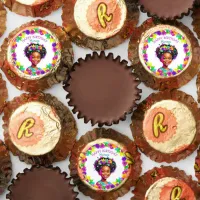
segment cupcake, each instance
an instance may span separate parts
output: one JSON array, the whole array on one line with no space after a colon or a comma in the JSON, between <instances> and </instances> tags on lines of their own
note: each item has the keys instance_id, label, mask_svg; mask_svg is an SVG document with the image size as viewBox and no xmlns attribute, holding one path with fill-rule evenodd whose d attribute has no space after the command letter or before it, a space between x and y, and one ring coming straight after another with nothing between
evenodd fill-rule
<instances>
[{"instance_id":1,"label":"cupcake","mask_svg":"<svg viewBox=\"0 0 200 200\"><path fill-rule=\"evenodd\" d=\"M12 165L10 157L9 152L6 147L4 143L0 139L0 195L5 191L11 178L12 174Z\"/></svg>"},{"instance_id":2,"label":"cupcake","mask_svg":"<svg viewBox=\"0 0 200 200\"><path fill-rule=\"evenodd\" d=\"M112 129L107 129L99 128L88 132L79 139L75 144L71 153L70 162L69 169L70 167L70 174L73 179L74 184L78 186L78 188L84 195L89 196L93 199L98 200L107 199L111 199L113 200L124 195L129 192L130 188L135 185L141 172L141 166L142 162L140 158L140 154L137 150L135 145L133 141L126 136L119 133Z\"/></svg>"},{"instance_id":3,"label":"cupcake","mask_svg":"<svg viewBox=\"0 0 200 200\"><path fill-rule=\"evenodd\" d=\"M197 156L196 156L194 168L195 170L195 174L199 182L200 182L200 148L197 152Z\"/></svg>"},{"instance_id":4,"label":"cupcake","mask_svg":"<svg viewBox=\"0 0 200 200\"><path fill-rule=\"evenodd\" d=\"M6 101L8 97L8 91L6 85L6 81L4 81L1 74L0 75L0 97L1 95L0 102L0 114L1 114L6 103Z\"/></svg>"},{"instance_id":5,"label":"cupcake","mask_svg":"<svg viewBox=\"0 0 200 200\"><path fill-rule=\"evenodd\" d=\"M44 17L48 15L53 11L57 10L58 9L62 6L62 0L53 0L55 1L49 0L25 0L3 0L4 5L11 11L16 13L20 15L26 16L37 17Z\"/></svg>"},{"instance_id":6,"label":"cupcake","mask_svg":"<svg viewBox=\"0 0 200 200\"><path fill-rule=\"evenodd\" d=\"M160 200L167 199L174 200L178 199L197 200L200 198L200 191L197 182L192 180L191 176L187 176L185 172L180 170L176 168L161 166L161 168L154 168L145 173L144 175L140 177L140 182L139 180L137 184L134 191L133 190L134 195L135 196L130 199L135 200Z\"/></svg>"},{"instance_id":7,"label":"cupcake","mask_svg":"<svg viewBox=\"0 0 200 200\"><path fill-rule=\"evenodd\" d=\"M141 151L153 160L157 162L165 162L169 163L178 161L185 158L194 152L197 148L199 144L200 140L200 125L199 123L200 117L198 105L193 98L193 97L183 92L175 90L170 91L165 91L151 94L148 98L138 105L138 108L134 112L132 118L131 130L137 146L139 147Z\"/></svg>"},{"instance_id":8,"label":"cupcake","mask_svg":"<svg viewBox=\"0 0 200 200\"><path fill-rule=\"evenodd\" d=\"M93 53L93 55L87 55L85 59L79 59L77 63L74 64L73 69L70 73L68 79L64 83L64 88L68 93L67 98L70 98L69 105L74 107L72 111L74 113L78 112L78 118L84 118L85 123L91 121L92 125L98 124L99 126L117 124L121 120L126 120L126 114L132 112L133 108L136 104L135 101L140 99L139 93L141 92L137 87L139 82L131 68L127 66L127 61L121 61L119 55L115 60L111 52L107 57L103 51L101 54Z\"/></svg>"},{"instance_id":9,"label":"cupcake","mask_svg":"<svg viewBox=\"0 0 200 200\"><path fill-rule=\"evenodd\" d=\"M139 10L136 4L133 0L86 0L88 1L80 0L66 0L64 2L62 18L63 22L63 26L65 30L70 37L73 42L82 47L86 47L95 50L100 50L109 49L116 46L120 44L130 37L133 32L133 28L137 25L139 18Z\"/></svg>"},{"instance_id":10,"label":"cupcake","mask_svg":"<svg viewBox=\"0 0 200 200\"><path fill-rule=\"evenodd\" d=\"M10 82L18 89L27 91L31 92L35 92L43 90L49 88L54 84L59 83L65 79L68 69L72 66L73 62L73 52L72 48L71 43L62 28L51 22L47 21L37 20L38 21L33 21L23 25L10 33L10 35L4 41L1 47L0 58L1 68L7 77Z\"/></svg>"},{"instance_id":11,"label":"cupcake","mask_svg":"<svg viewBox=\"0 0 200 200\"><path fill-rule=\"evenodd\" d=\"M2 3L1 1L0 4L0 17L1 15L0 22L0 37L3 35L6 29L7 14L7 12Z\"/></svg>"},{"instance_id":12,"label":"cupcake","mask_svg":"<svg viewBox=\"0 0 200 200\"><path fill-rule=\"evenodd\" d=\"M152 17L161 19L166 20L173 20L179 18L179 19L183 17L185 15L189 15L190 10L194 7L193 6L195 0L184 0L184 4L182 1L183 0L167 0L163 1L157 0L150 0L152 1L146 0L139 0L139 4L141 7L141 11L146 13L147 11L148 15L148 16L152 16Z\"/></svg>"},{"instance_id":13,"label":"cupcake","mask_svg":"<svg viewBox=\"0 0 200 200\"><path fill-rule=\"evenodd\" d=\"M39 93L34 94L23 94L20 96L15 98L10 102L8 102L4 110L3 125L5 142L9 150L22 161L26 162L28 164L39 164L48 165L54 162L60 161L66 159L70 152L74 144L77 132L77 129L75 121L72 115L68 109L60 102L54 97L49 94Z\"/></svg>"},{"instance_id":14,"label":"cupcake","mask_svg":"<svg viewBox=\"0 0 200 200\"><path fill-rule=\"evenodd\" d=\"M8 190L10 191L7 195L7 199L12 200L27 200L31 198L31 200L62 200L66 199L71 200L78 200L76 197L78 193L73 191L74 186L70 183L71 178L67 178L67 174L61 171L58 167L54 168L52 166L48 167L40 166L34 166L30 169L25 169L23 173L21 173L17 174L17 178L12 180L12 184L9 186Z\"/></svg>"},{"instance_id":15,"label":"cupcake","mask_svg":"<svg viewBox=\"0 0 200 200\"><path fill-rule=\"evenodd\" d=\"M135 34L133 34L129 44L129 48L128 52L129 58L132 63L135 72L144 83L147 86L157 90L161 90L179 88L187 83L198 73L199 69L199 64L200 60L199 55L200 48L197 40L191 30L180 22L175 21L163 24L159 22L157 23L152 19L148 19L139 27L135 30Z\"/></svg>"}]
</instances>

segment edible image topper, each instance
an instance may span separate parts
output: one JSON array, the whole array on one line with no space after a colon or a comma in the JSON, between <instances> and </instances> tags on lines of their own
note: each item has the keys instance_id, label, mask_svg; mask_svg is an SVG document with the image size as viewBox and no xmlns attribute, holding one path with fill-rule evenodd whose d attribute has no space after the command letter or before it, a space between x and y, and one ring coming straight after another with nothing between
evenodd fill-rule
<instances>
[{"instance_id":1,"label":"edible image topper","mask_svg":"<svg viewBox=\"0 0 200 200\"><path fill-rule=\"evenodd\" d=\"M146 113L144 118L143 125L143 133L146 140L151 147L163 153L168 153L166 154L174 153L182 151L187 148L193 141L196 134L196 122L194 117L192 113L187 106L180 102L171 100L164 100L154 104Z\"/></svg>"},{"instance_id":2,"label":"edible image topper","mask_svg":"<svg viewBox=\"0 0 200 200\"><path fill-rule=\"evenodd\" d=\"M21 151L30 155L43 155L51 151L55 147L58 142L60 137L61 129L60 119L52 108L48 105L38 102L31 102L23 105L16 109L12 115L9 122L9 133L12 141L17 148Z\"/></svg>"},{"instance_id":3,"label":"edible image topper","mask_svg":"<svg viewBox=\"0 0 200 200\"><path fill-rule=\"evenodd\" d=\"M74 18L77 25L82 32L86 35L95 39L103 40L104 39L111 37L119 32L122 28L125 22L127 14L127 10L125 1L123 0L86 0L88 1L82 0L77 0L74 9Z\"/></svg>"},{"instance_id":4,"label":"edible image topper","mask_svg":"<svg viewBox=\"0 0 200 200\"><path fill-rule=\"evenodd\" d=\"M173 26L167 25L158 25L155 27L151 28L147 31L144 34L139 45L139 54L140 60L145 69L156 77L163 78L176 76L182 73L189 65L191 61L192 57L191 44L189 40L183 32L179 29Z\"/></svg>"},{"instance_id":5,"label":"edible image topper","mask_svg":"<svg viewBox=\"0 0 200 200\"><path fill-rule=\"evenodd\" d=\"M48 0L27 0L29 1L25 0L15 0L18 2L22 4L29 5L33 5L31 6L40 4L50 1Z\"/></svg>"},{"instance_id":6,"label":"edible image topper","mask_svg":"<svg viewBox=\"0 0 200 200\"><path fill-rule=\"evenodd\" d=\"M99 139L94 142L92 142L86 146L80 154L79 157L78 173L82 181L89 186L92 190L103 190L104 192L108 192L112 190L116 189L122 185L126 181L130 174L130 167L133 163L133 157L128 153L126 148L122 146L118 143L110 139Z\"/></svg>"},{"instance_id":7,"label":"edible image topper","mask_svg":"<svg viewBox=\"0 0 200 200\"><path fill-rule=\"evenodd\" d=\"M21 77L32 80L41 78L56 70L59 65L60 61L61 53L61 48L60 44L57 39L51 32L46 29L42 27L38 27L32 26L33 27L28 27L20 31L12 40L8 48L8 59L14 71Z\"/></svg>"},{"instance_id":8,"label":"edible image topper","mask_svg":"<svg viewBox=\"0 0 200 200\"><path fill-rule=\"evenodd\" d=\"M176 200L181 199L179 200L185 199L190 200L194 200L196 199L193 191L186 183L181 180L169 177L164 177L166 178L162 178L157 181L152 185L150 187L147 191L145 195L145 200L164 200L162 199Z\"/></svg>"}]
</instances>

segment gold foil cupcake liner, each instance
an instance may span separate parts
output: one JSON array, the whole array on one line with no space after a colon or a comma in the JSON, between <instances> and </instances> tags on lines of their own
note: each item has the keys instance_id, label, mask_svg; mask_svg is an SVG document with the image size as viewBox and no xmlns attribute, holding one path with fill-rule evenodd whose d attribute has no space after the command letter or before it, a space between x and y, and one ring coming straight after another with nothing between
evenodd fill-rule
<instances>
[{"instance_id":1,"label":"gold foil cupcake liner","mask_svg":"<svg viewBox=\"0 0 200 200\"><path fill-rule=\"evenodd\" d=\"M185 158L190 155L197 149L200 142L200 114L197 102L193 99L193 97L181 91L173 90L170 91L168 90L157 93L152 94L142 102L138 105L137 109L134 112L132 116L132 124L130 125L135 142L138 148L147 156L152 160L153 160L160 163L161 162L168 162L166 163L176 162L180 160ZM148 143L144 135L143 126L144 119L147 112L154 104L159 102L163 100L173 100L181 103L185 105L191 112L193 116L196 123L196 133L194 138L191 144L185 149L181 151L176 151L172 153L163 153L156 149ZM178 126L176 124L174 128ZM161 134L165 134L162 131Z\"/></svg>"},{"instance_id":2,"label":"gold foil cupcake liner","mask_svg":"<svg viewBox=\"0 0 200 200\"><path fill-rule=\"evenodd\" d=\"M53 85L59 83L65 79L69 70L73 64L73 51L71 43L68 37L61 27L52 22L40 20L32 21L25 24L10 33L8 37L4 41L1 47L0 56L0 60L1 68L10 82L18 89L33 92L44 90L51 87ZM46 65L41 65L42 67L35 71L30 67L26 68L30 61L30 57L28 58L31 48L37 49L37 52L44 50L40 58ZM49 56L44 62L43 57L47 56L50 49L47 49L51 43L52 53L54 53L54 57L50 57L51 63L47 63L49 62ZM24 52L17 48L21 48L20 45L26 44L26 40L30 40L29 45L25 47ZM40 41L45 41L46 49L42 43L42 45L40 45ZM18 53L20 53L20 57L17 57ZM17 42L22 42L18 45ZM55 47L53 42L55 40ZM39 35L33 35L35 34L41 34ZM16 37L17 33L19 35ZM24 53L24 58L22 54ZM29 52L26 51L30 50Z\"/></svg>"},{"instance_id":3,"label":"gold foil cupcake liner","mask_svg":"<svg viewBox=\"0 0 200 200\"><path fill-rule=\"evenodd\" d=\"M78 186L78 188L84 195L89 196L94 199L99 200L108 199L113 200L124 195L129 192L130 188L135 185L141 172L141 166L142 162L140 158L140 154L137 149L133 141L126 136L112 129L98 128L88 132L79 139L75 144L71 153L70 162L69 169L70 167L70 176L72 177L74 184ZM94 146L90 147L88 153L93 152L94 154L99 153L100 149L110 145L109 144L110 140L111 141L116 144L109 149L113 150L112 149L116 150L117 146L123 145L126 150L126 156L128 156L129 170L131 170L130 174L126 180L126 181L120 184L120 178L117 179L116 187L110 190L106 185L104 189L101 189L104 187L97 184L97 187L94 186L94 182L93 177L85 176L87 175L86 170L87 167L84 167L81 158L85 162L90 154L84 154L83 151L90 144ZM80 168L82 167L84 176L80 175L79 177ZM113 162L113 158L111 160L107 154L107 160ZM84 182L83 177L84 177L89 181L88 183ZM100 158L98 161L106 162L106 160ZM92 170L90 166L90 172L93 173L94 168ZM109 150L105 148L105 152L109 152ZM100 143L95 143L95 141L100 141ZM120 153L120 148L118 148L118 153ZM91 161L97 163L97 161L93 160ZM115 164L120 165L119 164L120 161ZM125 174L125 172L122 173Z\"/></svg>"},{"instance_id":4,"label":"gold foil cupcake liner","mask_svg":"<svg viewBox=\"0 0 200 200\"><path fill-rule=\"evenodd\" d=\"M3 2L5 6L9 8L9 10L16 13L20 15L26 16L37 17L44 17L48 15L52 12L58 9L62 6L62 0L43 0L38 3L37 2L36 0L31 4L28 2L24 3L26 4L21 3L16 0L4 0Z\"/></svg>"},{"instance_id":5,"label":"gold foil cupcake liner","mask_svg":"<svg viewBox=\"0 0 200 200\"><path fill-rule=\"evenodd\" d=\"M16 176L16 177L17 178L12 180L10 185L8 188L9 193L6 196L6 198L11 200L15 199L15 192L16 190L21 189L23 190L25 188L20 188L20 184L23 180L26 177L35 171L44 169L50 171L52 172L50 173L54 173L54 176L58 176L57 179L57 181L59 176L61 182L62 181L63 181L63 185L65 185L65 191L69 192L68 200L69 199L78 200L80 199L76 198L78 194L78 192L73 191L74 187L75 186L70 183L71 179L66 177L68 176L66 172L62 172L60 168L59 167L47 166L43 166L35 165L37 166L32 166L29 170L28 168L24 169L22 173L18 173ZM48 185L55 184L53 178L48 184ZM55 189L57 186L58 185L54 185ZM35 191L36 194L39 191ZM27 184L29 184L28 181ZM60 192L62 192L61 189ZM52 189L54 189L53 187ZM16 188L17 186L17 189Z\"/></svg>"},{"instance_id":6,"label":"gold foil cupcake liner","mask_svg":"<svg viewBox=\"0 0 200 200\"><path fill-rule=\"evenodd\" d=\"M200 183L200 149L198 149L197 154L195 161L194 170L195 168L195 174L197 178L199 183Z\"/></svg>"},{"instance_id":7,"label":"gold foil cupcake liner","mask_svg":"<svg viewBox=\"0 0 200 200\"><path fill-rule=\"evenodd\" d=\"M6 29L7 16L7 12L2 3L1 1L0 4L0 17L1 15L0 20L0 37L3 35Z\"/></svg>"},{"instance_id":8,"label":"gold foil cupcake liner","mask_svg":"<svg viewBox=\"0 0 200 200\"><path fill-rule=\"evenodd\" d=\"M185 172L182 170L177 169L179 168L173 168L170 166L161 166L161 168L158 168L156 167L151 170L147 171L144 175L140 177L138 181L134 191L133 190L134 195L135 196L130 199L135 200L144 200L146 196L145 196L148 189L157 181L163 178L168 177L169 177L181 180L184 182L192 189L197 200L200 198L200 192L199 187L196 181L193 181L191 176L187 176Z\"/></svg>"},{"instance_id":9,"label":"gold foil cupcake liner","mask_svg":"<svg viewBox=\"0 0 200 200\"><path fill-rule=\"evenodd\" d=\"M129 44L128 55L129 59L132 63L134 71L139 77L142 82L147 86L153 89L157 90L174 89L179 88L187 83L194 78L194 76L198 73L199 69L199 63L200 59L199 54L200 48L197 40L191 30L180 22L175 21L171 22L162 23L162 22L158 20L153 20L152 18L147 20L139 27L135 29ZM145 32L155 27L157 25L161 25L166 26L166 31L168 26L172 26L180 30L188 39L191 45L191 51L192 58L191 56L184 59L184 62L191 58L191 60L187 67L184 70L182 64L176 69L176 75L166 76L158 76L149 70L145 68L141 61L140 56L146 56L139 53L139 45ZM154 71L154 68L150 62L149 65ZM186 46L183 51L188 50ZM178 33L177 38L181 39Z\"/></svg>"},{"instance_id":10,"label":"gold foil cupcake liner","mask_svg":"<svg viewBox=\"0 0 200 200\"><path fill-rule=\"evenodd\" d=\"M10 157L9 152L3 142L0 139L0 195L5 191L10 180L12 175L12 165Z\"/></svg>"},{"instance_id":11,"label":"gold foil cupcake liner","mask_svg":"<svg viewBox=\"0 0 200 200\"><path fill-rule=\"evenodd\" d=\"M73 116L66 106L60 102L59 102L57 98L50 95L51 94L38 93L33 94L23 94L19 97L15 97L11 102L8 102L4 110L4 114L3 119L4 123L3 125L5 142L8 148L13 154L13 155L18 156L20 160L33 165L37 164L44 165L48 165L54 162L65 160L69 154L72 148L76 138L77 132L77 128L75 120ZM60 120L61 129L60 132L60 137L54 149L48 153L38 156L32 156L20 151L12 141L9 132L9 125L11 116L16 109L25 104L31 102L38 102L43 103L50 106L54 108Z\"/></svg>"},{"instance_id":12,"label":"gold foil cupcake liner","mask_svg":"<svg viewBox=\"0 0 200 200\"><path fill-rule=\"evenodd\" d=\"M8 91L6 85L6 81L4 81L1 74L0 75L0 97L1 95L0 102L0 115L3 111L3 109L6 103L6 101L8 97Z\"/></svg>"},{"instance_id":13,"label":"gold foil cupcake liner","mask_svg":"<svg viewBox=\"0 0 200 200\"><path fill-rule=\"evenodd\" d=\"M74 8L76 1L77 0L65 0L64 3L62 17L64 30L66 31L72 41L73 42L79 46L92 49L93 50L101 50L110 49L117 46L122 43L131 36L134 31L134 27L138 24L139 20L139 10L135 2L131 0L125 0L125 1L127 8L127 17L124 25L120 31L116 35L104 40L97 40L89 37L82 33L79 29L75 21L74 16Z\"/></svg>"}]
</instances>

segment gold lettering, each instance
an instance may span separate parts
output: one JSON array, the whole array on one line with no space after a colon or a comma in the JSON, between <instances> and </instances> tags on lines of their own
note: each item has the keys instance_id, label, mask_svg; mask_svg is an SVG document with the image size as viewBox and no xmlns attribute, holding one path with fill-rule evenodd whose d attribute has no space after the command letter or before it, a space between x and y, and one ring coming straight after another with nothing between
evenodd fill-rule
<instances>
[{"instance_id":1,"label":"gold lettering","mask_svg":"<svg viewBox=\"0 0 200 200\"><path fill-rule=\"evenodd\" d=\"M130 153L126 152L125 154L127 159L127 163L130 165L132 165L134 163L134 159Z\"/></svg>"},{"instance_id":2,"label":"gold lettering","mask_svg":"<svg viewBox=\"0 0 200 200\"><path fill-rule=\"evenodd\" d=\"M163 125L164 118L164 114L162 113L157 113L155 117L154 116L153 125L153 133L156 138L158 138L160 134L161 133L162 133L166 132L168 127L167 125Z\"/></svg>"},{"instance_id":3,"label":"gold lettering","mask_svg":"<svg viewBox=\"0 0 200 200\"><path fill-rule=\"evenodd\" d=\"M194 166L196 172L200 172L200 168L196 162Z\"/></svg>"},{"instance_id":4,"label":"gold lettering","mask_svg":"<svg viewBox=\"0 0 200 200\"><path fill-rule=\"evenodd\" d=\"M170 200L181 200L181 197L182 191L181 187L177 186L173 188L171 195Z\"/></svg>"},{"instance_id":5,"label":"gold lettering","mask_svg":"<svg viewBox=\"0 0 200 200\"><path fill-rule=\"evenodd\" d=\"M17 136L18 139L20 139L24 136L23 135L28 138L32 136L34 134L31 132L29 132L29 129L33 127L35 123L34 119L32 118L27 118L22 124L19 129Z\"/></svg>"},{"instance_id":6,"label":"gold lettering","mask_svg":"<svg viewBox=\"0 0 200 200\"><path fill-rule=\"evenodd\" d=\"M100 3L98 7L98 19L102 27L105 28L107 27L106 22L106 21L109 22L113 19L113 15L112 14L108 15L107 12L107 5L104 3Z\"/></svg>"},{"instance_id":7,"label":"gold lettering","mask_svg":"<svg viewBox=\"0 0 200 200\"><path fill-rule=\"evenodd\" d=\"M40 12L44 10L46 10L50 8L50 6L51 6L49 1L47 2L42 5L41 4L40 11Z\"/></svg>"}]
</instances>

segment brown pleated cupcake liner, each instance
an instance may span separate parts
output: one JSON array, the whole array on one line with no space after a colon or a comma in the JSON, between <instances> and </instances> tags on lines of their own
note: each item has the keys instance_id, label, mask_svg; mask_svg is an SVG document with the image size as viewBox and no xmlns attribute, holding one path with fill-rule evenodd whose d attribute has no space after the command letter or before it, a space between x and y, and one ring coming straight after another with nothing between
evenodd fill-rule
<instances>
[{"instance_id":1,"label":"brown pleated cupcake liner","mask_svg":"<svg viewBox=\"0 0 200 200\"><path fill-rule=\"evenodd\" d=\"M19 2L16 0L4 0L4 5L9 8L9 10L23 16L40 17L44 17L50 14L54 11L58 9L62 6L62 0L44 0L39 3L37 3L30 5L23 4Z\"/></svg>"},{"instance_id":2,"label":"brown pleated cupcake liner","mask_svg":"<svg viewBox=\"0 0 200 200\"><path fill-rule=\"evenodd\" d=\"M122 43L132 35L134 31L134 26L135 28L139 21L139 10L136 4L133 0L125 0L125 2L127 6L127 18L123 27L119 33L118 33L114 36L110 38L102 40L96 40L87 36L81 32L77 26L75 21L74 18L74 6L76 2L76 0L65 0L64 4L63 9L62 17L64 30L66 31L72 41L73 42L77 45L82 47L89 48L95 51L96 50L101 50L110 49L117 46Z\"/></svg>"},{"instance_id":3,"label":"brown pleated cupcake liner","mask_svg":"<svg viewBox=\"0 0 200 200\"><path fill-rule=\"evenodd\" d=\"M200 38L200 24L199 26L200 22L200 8L199 6L200 6L200 2L195 3L199 5L197 6L195 7L194 7L192 15L193 20L192 22L194 33L195 31L199 40Z\"/></svg>"},{"instance_id":4,"label":"brown pleated cupcake liner","mask_svg":"<svg viewBox=\"0 0 200 200\"><path fill-rule=\"evenodd\" d=\"M140 84L140 80L137 77L135 73L132 73L132 69L127 65L128 62L124 60L121 60L120 56L114 59L114 55L111 53L109 53L107 57L105 54L106 53L102 51L99 56L95 51L93 54L94 55L87 54L85 59L80 58L77 63L75 63L70 73L69 74L68 78L65 82L64 80L64 87L63 87L68 93L66 97L68 99L70 99L68 103L69 105L75 107L71 110L74 114L78 112L78 117L79 119L83 118L85 123L89 123L87 122L91 121L92 125L98 124L99 127L102 127L104 125L110 126L113 124L118 124L120 120L122 121L126 120L126 115L132 113L134 108L136 107L136 101L140 100L141 96L140 94L142 90L138 89L138 85ZM80 64L84 64L83 63L87 64L88 61L96 59L100 59L98 58L109 60L113 60L113 62L118 62L120 68L120 66L126 69L130 69L130 71L132 74L133 82L136 83L135 90L136 91L129 91L132 92L134 95L135 93L135 98L133 99L132 104L128 110L124 110L120 117L116 116L113 116L113 119L109 119L111 118L104 120L105 121L95 119L92 117L87 115L81 111L82 109L75 104L74 101L74 97L72 97L73 90L71 93L69 90L70 85L69 82L71 78L70 75L71 72L75 71L76 67L80 67Z\"/></svg>"},{"instance_id":5,"label":"brown pleated cupcake liner","mask_svg":"<svg viewBox=\"0 0 200 200\"><path fill-rule=\"evenodd\" d=\"M151 170L150 170L140 177L137 183L135 190L133 191L134 195L135 196L130 199L135 200L143 200L145 199L145 195L147 191L150 187L152 185L157 181L161 179L166 177L170 177L181 180L187 184L193 191L196 198L196 200L200 199L200 189L197 182L192 180L192 178L191 176L187 176L185 172L182 170L177 169L179 168L173 168L170 166L161 166L161 168L158 168L156 167Z\"/></svg>"},{"instance_id":6,"label":"brown pleated cupcake liner","mask_svg":"<svg viewBox=\"0 0 200 200\"><path fill-rule=\"evenodd\" d=\"M4 7L2 2L0 2L0 37L3 35L6 29L7 16L7 12L5 8Z\"/></svg>"},{"instance_id":7,"label":"brown pleated cupcake liner","mask_svg":"<svg viewBox=\"0 0 200 200\"><path fill-rule=\"evenodd\" d=\"M200 185L200 149L198 149L197 154L195 161L195 167L194 165L195 173L195 174L198 180L198 181Z\"/></svg>"},{"instance_id":8,"label":"brown pleated cupcake liner","mask_svg":"<svg viewBox=\"0 0 200 200\"><path fill-rule=\"evenodd\" d=\"M71 153L70 162L69 169L70 167L70 176L72 177L74 184L78 186L78 188L84 195L89 196L94 199L97 200L106 200L108 199L113 200L123 196L124 195L129 192L130 188L131 187L135 185L141 172L142 168L141 169L142 162L140 158L140 153L138 152L136 147L133 141L131 140L126 136L112 129L110 129L98 128L88 132L79 139L75 144ZM125 146L133 159L133 163L134 163L131 167L131 173L125 183L120 187L114 190L105 192L101 191L98 191L91 189L83 182L79 176L78 171L78 160L80 155L82 151L86 146L88 144L100 138L106 139L110 139L121 144Z\"/></svg>"},{"instance_id":9,"label":"brown pleated cupcake liner","mask_svg":"<svg viewBox=\"0 0 200 200\"><path fill-rule=\"evenodd\" d=\"M139 55L139 44L144 32L156 26L156 25L163 24L161 21L157 20L157 21L152 18L147 20L141 25L141 26L135 29L129 44L128 55L129 59L132 63L134 71L138 76L140 79L146 86L156 90L174 89L179 88L187 83L194 78L194 76L198 73L199 69L200 57L199 55L200 49L198 42L191 30L180 22L176 21L170 22L166 22L165 25L169 25L174 26L184 32L191 44L192 54L192 59L190 64L182 73L172 77L162 78L157 77L153 75L145 69L140 60Z\"/></svg>"},{"instance_id":10,"label":"brown pleated cupcake liner","mask_svg":"<svg viewBox=\"0 0 200 200\"><path fill-rule=\"evenodd\" d=\"M185 158L190 155L197 149L200 142L200 114L197 102L193 99L193 97L181 91L173 90L170 91L168 90L157 93L152 93L149 97L139 104L137 108L134 112L132 116L132 124L130 125L134 139L136 144L142 152L152 160L153 160L160 163L161 162L168 162L166 163L176 162ZM170 153L163 153L157 150L150 146L148 142L146 140L143 134L143 122L145 115L146 112L156 103L161 101L163 100L172 100L177 101L183 104L188 107L188 108L192 113L196 122L196 135L192 143L184 150L180 152Z\"/></svg>"},{"instance_id":11,"label":"brown pleated cupcake liner","mask_svg":"<svg viewBox=\"0 0 200 200\"><path fill-rule=\"evenodd\" d=\"M52 22L40 20L35 20L37 21L32 21L27 23L16 29L9 34L8 38L5 39L2 46L1 45L0 60L1 68L10 82L18 89L30 92L35 92L44 90L49 88L53 85L59 83L65 79L67 75L68 70L70 69L73 64L73 51L72 47L71 42L66 34L61 27ZM36 26L48 29L48 30L56 36L61 45L61 59L60 64L55 71L54 71L39 79L35 80L31 80L24 78L26 77L21 77L16 73L13 70L8 61L7 57L7 53L10 41L19 31L25 28L31 27L32 26Z\"/></svg>"},{"instance_id":12,"label":"brown pleated cupcake liner","mask_svg":"<svg viewBox=\"0 0 200 200\"><path fill-rule=\"evenodd\" d=\"M36 165L38 166L33 166L29 169L24 169L22 173L18 173L16 176L16 179L13 179L10 186L8 188L9 193L6 196L7 199L12 200L17 199L16 196L19 192L18 189L24 190L23 189L25 188L20 188L20 184L24 179L32 173L36 172L40 170L47 170L51 171L51 173L59 177L60 179L63 183L65 190L64 192L69 192L69 196L68 197L67 195L67 199L72 200L80 200L77 198L78 193L73 190L75 186L70 183L71 179L66 177L68 176L66 172L62 172L60 168L59 167L47 166L42 166ZM61 193L63 192L60 187L59 190L57 189L58 185L55 185L55 189ZM33 194L38 192L35 187L34 189L33 187ZM48 183L49 186L52 182L54 185L53 179ZM42 176L40 180L39 178L38 181L39 183L42 179ZM65 196L66 198L66 195L62 194ZM29 184L29 182L26 183ZM43 185L40 186L43 187ZM33 199L35 199L34 196ZM31 181L30 179L29 181ZM54 189L53 187L52 189ZM15 193L16 191L16 195Z\"/></svg>"},{"instance_id":13,"label":"brown pleated cupcake liner","mask_svg":"<svg viewBox=\"0 0 200 200\"><path fill-rule=\"evenodd\" d=\"M10 180L12 175L12 165L10 157L9 152L3 142L0 139L0 195L5 191Z\"/></svg>"},{"instance_id":14,"label":"brown pleated cupcake liner","mask_svg":"<svg viewBox=\"0 0 200 200\"><path fill-rule=\"evenodd\" d=\"M3 111L3 109L6 103L6 101L8 97L8 91L6 85L6 81L4 81L1 74L0 75L0 97L1 95L0 102L0 115Z\"/></svg>"},{"instance_id":15,"label":"brown pleated cupcake liner","mask_svg":"<svg viewBox=\"0 0 200 200\"><path fill-rule=\"evenodd\" d=\"M20 160L28 164L37 165L37 164L44 165L48 165L54 162L65 160L69 154L71 150L76 139L77 132L77 128L75 120L73 116L66 106L59 101L56 97L54 97L49 94L39 93L33 94L23 94L19 97L15 97L12 101L7 103L6 107L4 109L4 114L3 119L4 123L3 125L5 142L8 148L13 154L13 155L18 156ZM12 114L16 109L24 104L30 102L34 101L40 102L50 106L54 108L56 112L60 119L61 127L61 133L60 138L57 144L54 149L50 152L44 155L38 156L32 156L24 153L19 150L13 143L10 137L9 132L9 121Z\"/></svg>"}]
</instances>

